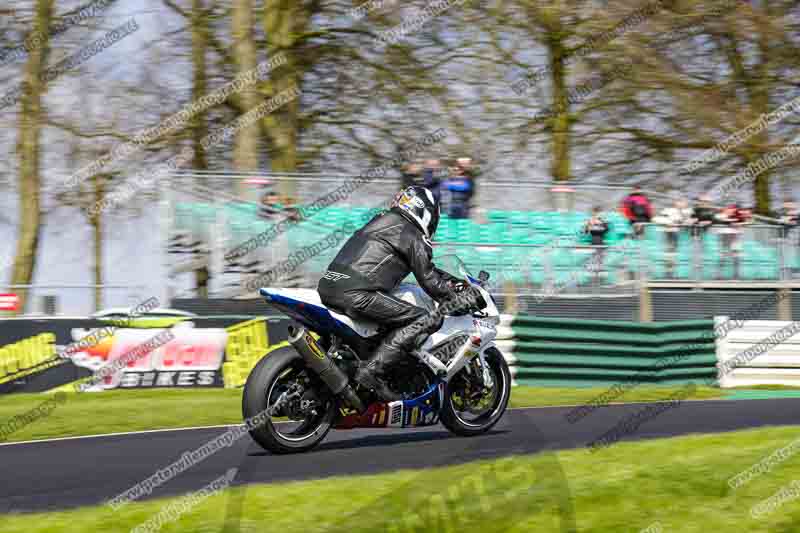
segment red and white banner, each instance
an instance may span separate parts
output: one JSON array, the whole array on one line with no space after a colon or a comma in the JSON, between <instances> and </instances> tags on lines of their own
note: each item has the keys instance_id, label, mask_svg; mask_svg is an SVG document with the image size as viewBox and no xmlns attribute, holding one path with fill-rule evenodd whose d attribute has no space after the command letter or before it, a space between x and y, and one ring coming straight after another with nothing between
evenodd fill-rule
<instances>
[{"instance_id":1,"label":"red and white banner","mask_svg":"<svg viewBox=\"0 0 800 533\"><path fill-rule=\"evenodd\" d=\"M19 298L17 294L0 294L0 311L19 311Z\"/></svg>"},{"instance_id":2,"label":"red and white banner","mask_svg":"<svg viewBox=\"0 0 800 533\"><path fill-rule=\"evenodd\" d=\"M214 375L221 370L229 333L224 328L209 328L195 329L188 323L183 323L177 327L169 328L173 338L166 343L130 361L118 371L107 377L96 389L139 386L182 386L209 385L216 380L209 378L209 373ZM162 329L133 329L124 328L115 330L112 336L83 351L76 352L70 357L74 364L98 372L101 368L111 365L166 330ZM81 339L92 331L82 329L72 329L73 340ZM125 379L130 372L132 379Z\"/></svg>"}]
</instances>

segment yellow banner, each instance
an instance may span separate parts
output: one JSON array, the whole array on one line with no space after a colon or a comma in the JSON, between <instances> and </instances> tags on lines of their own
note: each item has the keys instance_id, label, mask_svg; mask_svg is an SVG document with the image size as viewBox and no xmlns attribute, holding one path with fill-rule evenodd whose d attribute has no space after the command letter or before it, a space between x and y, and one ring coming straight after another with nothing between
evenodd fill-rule
<instances>
[{"instance_id":1,"label":"yellow banner","mask_svg":"<svg viewBox=\"0 0 800 533\"><path fill-rule=\"evenodd\" d=\"M26 371L39 366L46 361L56 356L56 338L54 333L46 332L24 339L0 348L0 383L31 373ZM55 365L60 361L54 361Z\"/></svg>"},{"instance_id":2,"label":"yellow banner","mask_svg":"<svg viewBox=\"0 0 800 533\"><path fill-rule=\"evenodd\" d=\"M256 318L226 328L228 335L226 350L226 361L223 366L223 375L226 388L242 386L253 367L267 352L269 348L267 325L265 318Z\"/></svg>"}]
</instances>

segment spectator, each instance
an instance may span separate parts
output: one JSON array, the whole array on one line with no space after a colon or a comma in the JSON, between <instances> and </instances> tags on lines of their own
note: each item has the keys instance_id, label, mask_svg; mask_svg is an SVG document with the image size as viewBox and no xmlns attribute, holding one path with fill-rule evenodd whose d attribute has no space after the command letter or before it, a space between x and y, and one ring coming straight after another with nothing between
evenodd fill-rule
<instances>
[{"instance_id":1,"label":"spectator","mask_svg":"<svg viewBox=\"0 0 800 533\"><path fill-rule=\"evenodd\" d=\"M679 198L674 201L673 206L665 208L660 215L655 218L654 222L664 225L664 229L671 254L677 251L679 237L683 227L692 224L694 215L694 210L690 208L687 201L683 198Z\"/></svg>"},{"instance_id":2,"label":"spectator","mask_svg":"<svg viewBox=\"0 0 800 533\"><path fill-rule=\"evenodd\" d=\"M471 159L467 158L459 158L455 167L451 169L451 174L440 187L444 192L442 202L445 205L448 216L452 218L469 218L470 214L470 202L474 194L474 180L471 174Z\"/></svg>"},{"instance_id":3,"label":"spectator","mask_svg":"<svg viewBox=\"0 0 800 533\"><path fill-rule=\"evenodd\" d=\"M596 206L592 208L592 216L587 221L584 226L584 233L591 235L591 242L592 246L603 246L605 242L605 236L609 230L609 224L602 218L600 207Z\"/></svg>"},{"instance_id":4,"label":"spectator","mask_svg":"<svg viewBox=\"0 0 800 533\"><path fill-rule=\"evenodd\" d=\"M700 276L700 269L703 262L703 254L704 248L702 245L703 238L710 227L717 221L716 217L719 210L711 203L711 198L706 194L702 194L698 198L693 210L693 215L691 220L692 226L692 233L694 240L694 253L692 254L696 276Z\"/></svg>"},{"instance_id":5,"label":"spectator","mask_svg":"<svg viewBox=\"0 0 800 533\"><path fill-rule=\"evenodd\" d=\"M678 249L679 238L684 226L692 225L694 211L689 206L687 201L683 198L679 198L674 201L673 206L665 208L660 215L654 218L654 222L663 225L668 247L668 252L670 260L670 270L673 277L675 272L676 256Z\"/></svg>"},{"instance_id":6,"label":"spectator","mask_svg":"<svg viewBox=\"0 0 800 533\"><path fill-rule=\"evenodd\" d=\"M740 220L741 224L750 224L753 222L754 208L738 208L736 215L739 220Z\"/></svg>"},{"instance_id":7,"label":"spectator","mask_svg":"<svg viewBox=\"0 0 800 533\"><path fill-rule=\"evenodd\" d=\"M796 265L795 261L796 247L789 246L789 234L797 228L800 223L800 214L794 202L790 200L783 201L783 208L777 212L776 216L780 221L783 231L783 249L784 265ZM793 273L794 269L789 266L789 270Z\"/></svg>"},{"instance_id":8,"label":"spectator","mask_svg":"<svg viewBox=\"0 0 800 533\"><path fill-rule=\"evenodd\" d=\"M792 229L796 228L800 222L800 214L794 202L790 200L783 201L783 208L778 211L777 216L781 223L787 233Z\"/></svg>"},{"instance_id":9,"label":"spectator","mask_svg":"<svg viewBox=\"0 0 800 533\"><path fill-rule=\"evenodd\" d=\"M638 185L635 185L631 193L622 201L622 212L625 217L631 224L635 238L641 237L644 228L643 224L650 222L653 215L653 209L650 201Z\"/></svg>"},{"instance_id":10,"label":"spectator","mask_svg":"<svg viewBox=\"0 0 800 533\"><path fill-rule=\"evenodd\" d=\"M752 214L749 209L740 208L736 203L727 206L716 215L716 220L724 226L720 230L722 258L730 258L734 264L734 278L739 278L739 254L740 242L739 235L743 232L740 227L751 222ZM722 268L722 260L719 267Z\"/></svg>"},{"instance_id":11,"label":"spectator","mask_svg":"<svg viewBox=\"0 0 800 533\"><path fill-rule=\"evenodd\" d=\"M601 215L601 210L599 206L595 206L592 210L592 215L587 221L584 226L584 233L589 234L591 238L591 244L595 249L593 255L588 264L595 275L598 275L603 265L605 246L605 237L609 230L609 224Z\"/></svg>"},{"instance_id":12,"label":"spectator","mask_svg":"<svg viewBox=\"0 0 800 533\"><path fill-rule=\"evenodd\" d=\"M408 163L404 166L402 174L402 189L415 185L422 185L421 167L418 163L414 162L412 163Z\"/></svg>"},{"instance_id":13,"label":"spectator","mask_svg":"<svg viewBox=\"0 0 800 533\"><path fill-rule=\"evenodd\" d=\"M281 203L284 207L284 215L288 217L291 220L297 222L301 221L302 217L302 214L298 208L298 203L296 199L289 196L285 196L281 199Z\"/></svg>"},{"instance_id":14,"label":"spectator","mask_svg":"<svg viewBox=\"0 0 800 533\"><path fill-rule=\"evenodd\" d=\"M464 175L468 178L472 185L469 200L471 201L474 195L477 171L472 158L464 157L457 159L457 167L463 170Z\"/></svg>"},{"instance_id":15,"label":"spectator","mask_svg":"<svg viewBox=\"0 0 800 533\"><path fill-rule=\"evenodd\" d=\"M698 198L698 202L693 211L694 236L698 236L703 235L705 232L716 220L718 209L712 205L710 197L707 195L702 195Z\"/></svg>"},{"instance_id":16,"label":"spectator","mask_svg":"<svg viewBox=\"0 0 800 533\"><path fill-rule=\"evenodd\" d=\"M270 220L282 213L282 208L279 197L274 188L273 185L266 185L261 197L258 213L259 217L263 219Z\"/></svg>"},{"instance_id":17,"label":"spectator","mask_svg":"<svg viewBox=\"0 0 800 533\"><path fill-rule=\"evenodd\" d=\"M425 163L422 173L422 184L431 191L436 199L440 201L440 179L438 174L440 170L440 162L436 159L428 159Z\"/></svg>"}]
</instances>

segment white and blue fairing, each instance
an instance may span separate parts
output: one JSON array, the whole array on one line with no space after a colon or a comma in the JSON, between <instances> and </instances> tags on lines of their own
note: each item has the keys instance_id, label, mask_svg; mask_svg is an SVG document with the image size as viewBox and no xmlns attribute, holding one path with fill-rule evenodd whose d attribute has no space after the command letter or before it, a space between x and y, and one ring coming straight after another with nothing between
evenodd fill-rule
<instances>
[{"instance_id":1,"label":"white and blue fairing","mask_svg":"<svg viewBox=\"0 0 800 533\"><path fill-rule=\"evenodd\" d=\"M301 289L273 288L261 288L259 292L268 302L281 310L289 316L320 334L337 334L345 337L355 334L363 338L372 337L378 333L378 328L376 324L363 321L356 322L348 316L332 311L323 304L317 291L313 289Z\"/></svg>"},{"instance_id":2,"label":"white and blue fairing","mask_svg":"<svg viewBox=\"0 0 800 533\"><path fill-rule=\"evenodd\" d=\"M378 325L372 322L361 320L356 321L346 315L338 313L330 309L323 304L318 293L315 289L301 289L273 288L260 288L260 293L268 302L281 310L294 319L320 334L334 334L346 338L354 333L362 338L369 338L375 336L378 332ZM401 283L392 295L411 304L422 308L430 312L435 311L435 303L424 292L422 288L415 284Z\"/></svg>"}]
</instances>

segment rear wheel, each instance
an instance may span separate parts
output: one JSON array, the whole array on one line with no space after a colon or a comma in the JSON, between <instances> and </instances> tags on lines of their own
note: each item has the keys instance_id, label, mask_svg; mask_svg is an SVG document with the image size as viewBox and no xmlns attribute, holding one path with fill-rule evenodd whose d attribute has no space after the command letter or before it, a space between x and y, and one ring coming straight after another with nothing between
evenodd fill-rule
<instances>
[{"instance_id":1,"label":"rear wheel","mask_svg":"<svg viewBox=\"0 0 800 533\"><path fill-rule=\"evenodd\" d=\"M484 386L483 381L477 377L476 366L471 363L472 373L467 373L466 368L451 378L446 390L440 422L448 429L459 436L471 436L488 432L500 419L506 410L510 396L511 376L507 363L500 351L493 347L486 350L485 358L492 383L490 387Z\"/></svg>"},{"instance_id":2,"label":"rear wheel","mask_svg":"<svg viewBox=\"0 0 800 533\"><path fill-rule=\"evenodd\" d=\"M274 453L296 453L310 450L322 441L330 429L336 413L336 400L305 365L302 358L293 347L287 346L274 351L260 361L251 372L245 385L242 403L244 419L251 418L266 410L269 415L265 423L251 430L250 434L259 445Z\"/></svg>"}]
</instances>

